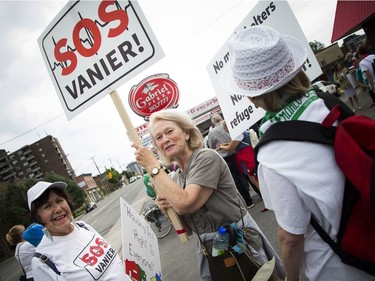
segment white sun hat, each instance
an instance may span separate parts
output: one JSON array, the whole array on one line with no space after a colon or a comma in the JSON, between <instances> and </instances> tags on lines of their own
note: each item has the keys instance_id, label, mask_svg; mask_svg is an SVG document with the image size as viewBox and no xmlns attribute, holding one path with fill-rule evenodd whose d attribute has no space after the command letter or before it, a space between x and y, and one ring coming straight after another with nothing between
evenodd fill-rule
<instances>
[{"instance_id":1,"label":"white sun hat","mask_svg":"<svg viewBox=\"0 0 375 281\"><path fill-rule=\"evenodd\" d=\"M238 94L253 97L268 93L283 86L296 76L301 69L307 58L307 51L304 45L298 40L292 37L281 34L273 28L261 25L247 28L236 33L229 41L230 62L223 73L221 81L224 87L232 94Z\"/></svg>"},{"instance_id":2,"label":"white sun hat","mask_svg":"<svg viewBox=\"0 0 375 281\"><path fill-rule=\"evenodd\" d=\"M52 183L43 181L40 181L33 186L27 191L28 205L28 206L31 211L31 206L32 202L39 198L46 190L52 188L56 188L64 191L67 187L67 184L64 182L56 182Z\"/></svg>"}]
</instances>

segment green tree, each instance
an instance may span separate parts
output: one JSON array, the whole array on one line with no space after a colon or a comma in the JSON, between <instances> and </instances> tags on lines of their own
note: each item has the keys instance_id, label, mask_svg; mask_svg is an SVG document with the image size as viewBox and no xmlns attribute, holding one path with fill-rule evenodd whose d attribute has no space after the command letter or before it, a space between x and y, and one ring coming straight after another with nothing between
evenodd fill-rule
<instances>
[{"instance_id":1,"label":"green tree","mask_svg":"<svg viewBox=\"0 0 375 281\"><path fill-rule=\"evenodd\" d=\"M6 258L7 257L11 256L14 249L9 246L4 237L11 227L17 224L21 224L27 227L31 223L29 214L29 210L27 202L27 190L37 182L34 180L30 179L21 184L22 183L9 183L5 188L1 190L0 195L0 235L1 237L0 242L0 246Z\"/></svg>"},{"instance_id":2,"label":"green tree","mask_svg":"<svg viewBox=\"0 0 375 281\"><path fill-rule=\"evenodd\" d=\"M39 181L35 179L29 179L21 183L10 183L4 188L0 192L0 245L6 257L12 256L12 250L7 243L4 237L11 227L17 224L21 224L26 227L31 223L29 210L27 200L27 192L33 185ZM53 173L47 173L43 180L49 182L62 181L68 184L67 191L72 201L74 210L84 204L86 195L84 191L73 181Z\"/></svg>"},{"instance_id":3,"label":"green tree","mask_svg":"<svg viewBox=\"0 0 375 281\"><path fill-rule=\"evenodd\" d=\"M111 184L116 184L120 181L122 177L120 173L118 172L113 168L108 169L107 167L105 174L106 172L106 174L109 178L108 177L108 182L113 183Z\"/></svg>"},{"instance_id":4,"label":"green tree","mask_svg":"<svg viewBox=\"0 0 375 281\"><path fill-rule=\"evenodd\" d=\"M322 43L316 40L312 41L314 42L309 42L309 44L314 54L325 48L325 45Z\"/></svg>"},{"instance_id":5,"label":"green tree","mask_svg":"<svg viewBox=\"0 0 375 281\"><path fill-rule=\"evenodd\" d=\"M26 226L30 224L29 217L29 210L27 200L27 190L37 182L31 179L23 183L9 183L5 191L1 193L0 200L0 215L1 225L6 225L10 228L12 226L16 224L23 224Z\"/></svg>"}]
</instances>

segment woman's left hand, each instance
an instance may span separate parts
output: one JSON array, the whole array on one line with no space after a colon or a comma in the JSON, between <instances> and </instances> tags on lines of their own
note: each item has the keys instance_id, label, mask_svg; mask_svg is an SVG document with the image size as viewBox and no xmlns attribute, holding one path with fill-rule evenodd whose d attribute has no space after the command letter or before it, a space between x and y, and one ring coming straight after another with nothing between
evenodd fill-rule
<instances>
[{"instance_id":1,"label":"woman's left hand","mask_svg":"<svg viewBox=\"0 0 375 281\"><path fill-rule=\"evenodd\" d=\"M218 150L228 151L228 148L229 144L225 143L220 145L217 147L217 151Z\"/></svg>"},{"instance_id":2,"label":"woman's left hand","mask_svg":"<svg viewBox=\"0 0 375 281\"><path fill-rule=\"evenodd\" d=\"M165 197L163 196L158 195L155 201L156 204L159 208L160 209L165 213L166 213L166 209L170 208L171 206Z\"/></svg>"},{"instance_id":3,"label":"woman's left hand","mask_svg":"<svg viewBox=\"0 0 375 281\"><path fill-rule=\"evenodd\" d=\"M151 150L139 144L133 143L131 146L136 149L135 156L136 161L148 171L154 167L156 167L160 165L159 161L157 159Z\"/></svg>"}]
</instances>

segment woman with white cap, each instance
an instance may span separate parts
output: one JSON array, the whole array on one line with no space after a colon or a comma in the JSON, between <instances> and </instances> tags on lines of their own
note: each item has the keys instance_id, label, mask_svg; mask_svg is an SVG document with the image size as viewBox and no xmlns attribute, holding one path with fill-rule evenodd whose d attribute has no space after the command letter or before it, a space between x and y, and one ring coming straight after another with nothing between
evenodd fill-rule
<instances>
[{"instance_id":1,"label":"woman with white cap","mask_svg":"<svg viewBox=\"0 0 375 281\"><path fill-rule=\"evenodd\" d=\"M278 234L282 258L286 271L288 281L298 280L301 269L310 281L321 280L371 280L375 278L355 268L342 263L340 259L315 231L310 224L310 216L314 216L319 224L325 228L334 240L339 229L344 187L344 176L335 162L333 147L309 142L273 141L260 148L258 154L259 165L257 172L261 191L266 207L274 211L279 227ZM307 58L307 52L303 44L295 38L283 35L271 28L264 26L254 26L241 31L234 35L229 42L231 64L223 77L223 85L229 93L247 96L253 104L266 110L260 129L261 134L265 132L275 123L290 120L304 120L321 123L329 112L322 99L318 98L302 68Z\"/></svg>"},{"instance_id":2,"label":"woman with white cap","mask_svg":"<svg viewBox=\"0 0 375 281\"><path fill-rule=\"evenodd\" d=\"M74 222L72 218L72 204L65 191L67 184L63 182L56 182L52 183L40 181L28 190L27 194L29 207L32 220L44 226L44 235L36 250L40 257L34 257L32 261L34 280L104 280L132 280L125 273L123 263L113 247L90 226L82 222Z\"/></svg>"}]
</instances>

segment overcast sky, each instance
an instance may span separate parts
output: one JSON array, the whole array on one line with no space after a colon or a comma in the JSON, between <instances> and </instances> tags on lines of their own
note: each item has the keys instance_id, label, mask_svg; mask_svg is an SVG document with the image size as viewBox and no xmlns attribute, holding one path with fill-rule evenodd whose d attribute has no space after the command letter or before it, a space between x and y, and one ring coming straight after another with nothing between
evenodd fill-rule
<instances>
[{"instance_id":1,"label":"overcast sky","mask_svg":"<svg viewBox=\"0 0 375 281\"><path fill-rule=\"evenodd\" d=\"M134 152L129 143L124 126L110 96L105 97L71 120L67 120L42 58L37 42L38 37L68 1L0 1L0 28L1 40L0 55L1 61L0 78L1 100L0 123L0 148L12 152L28 144L33 143L49 134L58 139L77 175L84 173L98 173L93 161L93 157L101 172L112 165L119 170L125 169L127 162L134 161ZM135 127L144 123L143 119L132 112L127 102L129 89L146 77L158 73L168 73L173 80L177 82L180 92L180 109L184 111L215 96L206 68L207 64L228 38L236 27L257 3L253 0L240 1L232 0L191 0L187 1L175 0L139 0L140 5L156 36L165 54L164 58L126 83L117 90ZM308 41L318 40L329 47L331 38L336 7L336 0L312 1L297 0L289 3Z\"/></svg>"}]
</instances>

